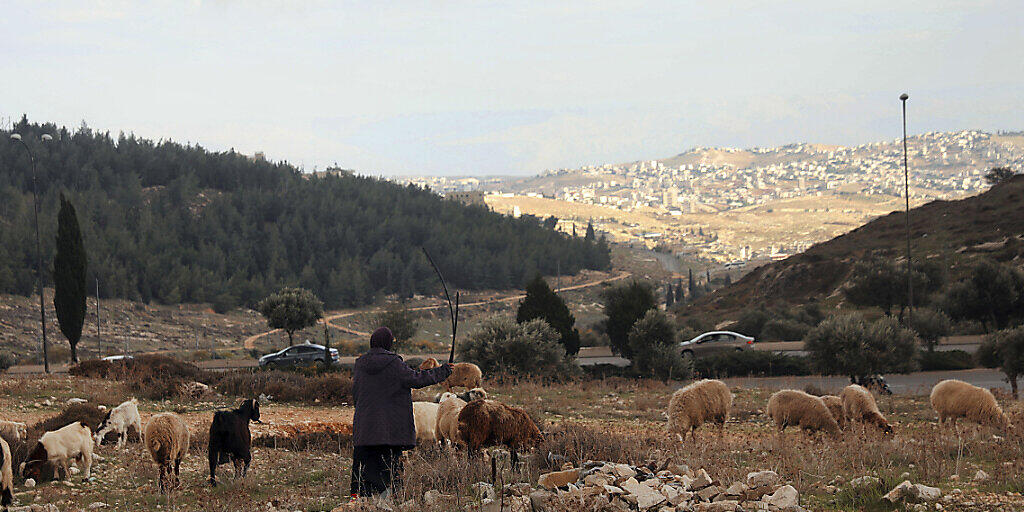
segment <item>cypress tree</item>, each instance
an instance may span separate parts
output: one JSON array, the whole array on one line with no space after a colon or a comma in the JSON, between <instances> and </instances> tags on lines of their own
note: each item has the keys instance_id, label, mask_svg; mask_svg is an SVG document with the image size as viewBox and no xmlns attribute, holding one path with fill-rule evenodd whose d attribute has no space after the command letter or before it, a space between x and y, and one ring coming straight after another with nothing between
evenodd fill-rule
<instances>
[{"instance_id":1,"label":"cypress tree","mask_svg":"<svg viewBox=\"0 0 1024 512\"><path fill-rule=\"evenodd\" d=\"M87 258L74 206L61 193L60 198L61 205L58 216L58 231L56 241L56 254L53 261L54 295L54 305L60 329L69 342L72 362L78 363L77 345L81 337L86 311L86 276Z\"/></svg>"},{"instance_id":2,"label":"cypress tree","mask_svg":"<svg viewBox=\"0 0 1024 512\"><path fill-rule=\"evenodd\" d=\"M594 241L596 238L595 231L593 226L592 221L588 221L588 225L584 239L588 241Z\"/></svg>"},{"instance_id":3,"label":"cypress tree","mask_svg":"<svg viewBox=\"0 0 1024 512\"><path fill-rule=\"evenodd\" d=\"M517 313L516 322L522 324L538 318L542 319L560 334L560 341L568 355L574 355L579 352L580 339L578 330L574 328L575 319L562 299L551 289L542 276L538 274L526 285L526 296L519 306Z\"/></svg>"}]
</instances>

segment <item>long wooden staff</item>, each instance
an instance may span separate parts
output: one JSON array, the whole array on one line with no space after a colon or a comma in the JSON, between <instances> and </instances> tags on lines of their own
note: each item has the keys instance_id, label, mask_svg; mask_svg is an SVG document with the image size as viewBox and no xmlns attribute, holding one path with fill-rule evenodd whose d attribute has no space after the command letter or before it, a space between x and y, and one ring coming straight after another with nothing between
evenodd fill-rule
<instances>
[{"instance_id":1,"label":"long wooden staff","mask_svg":"<svg viewBox=\"0 0 1024 512\"><path fill-rule=\"evenodd\" d=\"M438 267L428 252L425 247L421 247L423 252L435 271L442 285L449 308L451 327L452 325L452 343L449 358L449 363L453 363L455 351L458 320L459 302L460 295L457 290L454 306L447 288L446 283Z\"/></svg>"}]
</instances>

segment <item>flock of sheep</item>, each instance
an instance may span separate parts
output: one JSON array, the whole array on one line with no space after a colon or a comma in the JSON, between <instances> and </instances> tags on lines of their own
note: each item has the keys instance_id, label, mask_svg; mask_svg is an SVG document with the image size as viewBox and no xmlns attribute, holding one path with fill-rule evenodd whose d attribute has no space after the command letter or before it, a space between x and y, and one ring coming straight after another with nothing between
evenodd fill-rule
<instances>
[{"instance_id":1,"label":"flock of sheep","mask_svg":"<svg viewBox=\"0 0 1024 512\"><path fill-rule=\"evenodd\" d=\"M69 464L74 461L87 481L90 476L95 446L100 445L107 433L115 433L117 437L116 448L121 449L125 444L131 427L140 433L144 445L159 469L159 488L162 493L177 485L180 465L189 448L191 435L187 425L180 416L172 412L159 413L152 416L143 429L136 399L131 399L108 411L94 434L84 421L77 421L55 430L44 433L34 445L19 469L24 478L42 481L52 472L57 478L70 479ZM249 421L259 422L259 405L256 400L246 399L238 409L216 412L211 423L208 450L210 466L210 484L216 486L216 466L228 462L234 463L236 477L244 476L251 461L251 438L249 428ZM12 502L13 476L11 452L8 443L0 436L0 505L6 508ZM17 439L26 439L26 428L24 423L4 421L0 423L0 435Z\"/></svg>"},{"instance_id":2,"label":"flock of sheep","mask_svg":"<svg viewBox=\"0 0 1024 512\"><path fill-rule=\"evenodd\" d=\"M510 449L513 464L517 463L517 451L537 446L544 440L540 430L525 411L487 398L487 392L480 387L482 375L477 365L458 363L445 385L448 390L436 397L434 402L413 402L413 409L417 443L422 446L445 444L467 448L471 454L487 446L504 445ZM180 465L190 443L189 429L181 417L171 411L153 415L143 429L136 400L131 399L110 410L93 434L84 422L75 422L41 436L20 468L23 477L39 480L49 467L59 475L69 479L69 463L74 460L88 480L93 458L93 449L110 432L117 433L117 448L124 447L130 427L140 432L145 446L159 469L159 488L162 493L177 485ZM836 435L850 422L874 425L887 434L894 430L879 409L871 393L862 386L853 384L843 389L839 396L816 396L794 389L782 390L770 395L765 411L781 433L789 426ZM721 436L732 405L732 392L720 380L701 380L677 390L670 399L667 410L668 430L685 442L687 433L696 441L696 430L704 423L716 424ZM216 485L216 466L230 462L235 465L235 477L244 477L251 461L250 422L260 422L259 402L248 398L237 409L216 412L211 423L208 452L211 485ZM932 388L930 400L941 424L961 418L989 426L1011 429L1009 420L990 391L958 380L944 380ZM13 480L11 451L7 442L0 438L0 505L8 506L12 499ZM23 440L26 432L24 423L0 421L0 434ZM427 359L420 368L430 368L439 364L433 359ZM455 387L464 387L468 390L458 395L451 391Z\"/></svg>"},{"instance_id":3,"label":"flock of sheep","mask_svg":"<svg viewBox=\"0 0 1024 512\"><path fill-rule=\"evenodd\" d=\"M847 423L854 422L874 425L887 434L894 432L892 427L879 410L871 393L860 385L852 384L843 389L840 396L827 395L818 397L799 390L785 389L772 394L767 403L766 412L781 433L789 426L796 426L809 431L822 431L836 436ZM725 384L717 380L701 380L678 390L671 397L667 413L669 431L676 434L684 442L688 432L696 442L696 429L704 423L717 423L720 435L728 418L733 396ZM950 420L954 426L957 419L961 418L981 424L1006 429L1013 427L989 390L956 380L944 380L933 386L930 397L931 405L938 415L940 424Z\"/></svg>"}]
</instances>

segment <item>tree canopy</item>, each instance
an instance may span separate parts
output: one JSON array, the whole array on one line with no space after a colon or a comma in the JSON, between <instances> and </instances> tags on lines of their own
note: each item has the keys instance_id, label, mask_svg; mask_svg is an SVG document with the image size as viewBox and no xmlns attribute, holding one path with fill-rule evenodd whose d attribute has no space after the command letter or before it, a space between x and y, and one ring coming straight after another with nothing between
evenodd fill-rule
<instances>
[{"instance_id":1,"label":"tree canopy","mask_svg":"<svg viewBox=\"0 0 1024 512\"><path fill-rule=\"evenodd\" d=\"M446 200L428 190L342 172L304 174L290 164L255 159L233 151L211 152L200 146L96 132L85 126L75 131L21 120L14 127L37 154L45 259L54 253L54 229L60 189L75 202L92 274L100 279L100 296L167 303L214 302L219 309L252 304L278 289L297 285L311 290L330 307L357 306L389 293L405 297L437 292L438 281L419 247L427 247L451 286L466 289L503 289L519 287L538 272L572 274L582 269L608 269L611 261L604 239L583 240L543 227L537 218L516 219L489 211L486 207ZM32 228L31 167L26 153L9 143L0 147L0 293L31 294L34 235ZM42 132L55 136L45 149L39 146Z\"/></svg>"},{"instance_id":2,"label":"tree canopy","mask_svg":"<svg viewBox=\"0 0 1024 512\"><path fill-rule=\"evenodd\" d=\"M523 323L540 317L559 333L560 342L568 355L574 355L578 353L580 345L580 336L578 331L575 327L575 318L571 313L563 300L550 288L545 280L538 274L527 284L525 297L518 307L516 319L516 323Z\"/></svg>"},{"instance_id":3,"label":"tree canopy","mask_svg":"<svg viewBox=\"0 0 1024 512\"><path fill-rule=\"evenodd\" d=\"M980 322L987 331L1006 328L1024 320L1024 274L1014 268L987 260L981 260L974 265L965 277L949 286L941 302L942 309L954 320L974 320Z\"/></svg>"},{"instance_id":4,"label":"tree canopy","mask_svg":"<svg viewBox=\"0 0 1024 512\"><path fill-rule=\"evenodd\" d=\"M289 345L294 343L293 337L294 332L313 325L323 317L323 309L321 301L309 291L301 288L285 288L259 302L256 309L268 320L268 327L285 330L289 338Z\"/></svg>"},{"instance_id":5,"label":"tree canopy","mask_svg":"<svg viewBox=\"0 0 1024 512\"><path fill-rule=\"evenodd\" d=\"M889 372L905 373L915 369L917 348L917 338L913 331L901 327L893 317L884 317L873 323L868 323L858 314L828 317L804 337L804 346L815 369L823 374L834 375L847 375L857 379Z\"/></svg>"},{"instance_id":6,"label":"tree canopy","mask_svg":"<svg viewBox=\"0 0 1024 512\"><path fill-rule=\"evenodd\" d=\"M1018 378L1024 374L1024 326L1002 330L987 337L978 350L976 356L981 364L987 367L1000 369L1006 376L1008 382L1010 383L1014 399L1018 399Z\"/></svg>"},{"instance_id":7,"label":"tree canopy","mask_svg":"<svg viewBox=\"0 0 1024 512\"><path fill-rule=\"evenodd\" d=\"M53 263L54 296L53 300L56 314L61 331L69 342L72 362L78 363L77 346L80 340L85 319L87 304L86 276L87 258L74 206L60 193L60 206L56 242L56 252Z\"/></svg>"},{"instance_id":8,"label":"tree canopy","mask_svg":"<svg viewBox=\"0 0 1024 512\"><path fill-rule=\"evenodd\" d=\"M609 337L613 350L627 358L631 358L633 354L632 349L629 344L628 333L635 323L645 315L647 311L656 307L657 303L652 286L648 283L637 281L633 281L629 283L610 286L601 292L606 317L603 324L605 330Z\"/></svg>"}]
</instances>

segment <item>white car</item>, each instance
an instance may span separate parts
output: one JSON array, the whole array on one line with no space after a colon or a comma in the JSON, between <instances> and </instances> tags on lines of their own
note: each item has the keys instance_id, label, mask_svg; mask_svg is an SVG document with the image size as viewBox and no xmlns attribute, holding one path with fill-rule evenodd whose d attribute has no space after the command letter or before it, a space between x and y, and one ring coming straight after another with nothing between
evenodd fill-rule
<instances>
[{"instance_id":1,"label":"white car","mask_svg":"<svg viewBox=\"0 0 1024 512\"><path fill-rule=\"evenodd\" d=\"M678 343L683 357L698 357L730 350L741 351L752 349L755 342L754 338L730 331L710 331L702 334L690 340Z\"/></svg>"}]
</instances>

